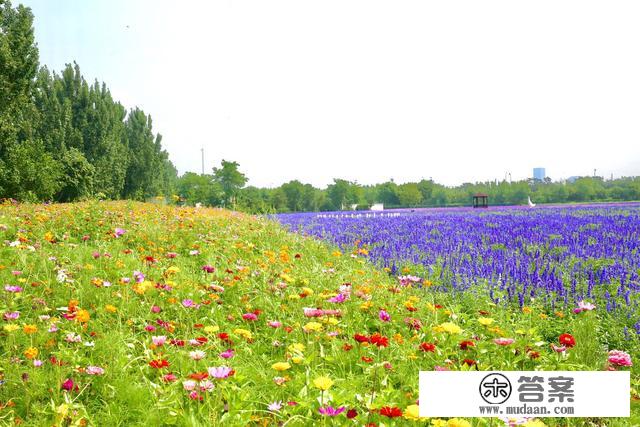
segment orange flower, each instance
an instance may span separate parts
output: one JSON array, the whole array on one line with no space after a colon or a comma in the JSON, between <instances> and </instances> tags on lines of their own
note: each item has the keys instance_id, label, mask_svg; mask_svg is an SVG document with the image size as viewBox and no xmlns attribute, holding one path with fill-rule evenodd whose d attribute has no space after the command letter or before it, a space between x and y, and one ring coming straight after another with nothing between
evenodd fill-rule
<instances>
[{"instance_id":1,"label":"orange flower","mask_svg":"<svg viewBox=\"0 0 640 427\"><path fill-rule=\"evenodd\" d=\"M90 319L90 315L88 311L84 309L81 309L77 311L76 315L75 320L79 322L84 323L88 322Z\"/></svg>"}]
</instances>

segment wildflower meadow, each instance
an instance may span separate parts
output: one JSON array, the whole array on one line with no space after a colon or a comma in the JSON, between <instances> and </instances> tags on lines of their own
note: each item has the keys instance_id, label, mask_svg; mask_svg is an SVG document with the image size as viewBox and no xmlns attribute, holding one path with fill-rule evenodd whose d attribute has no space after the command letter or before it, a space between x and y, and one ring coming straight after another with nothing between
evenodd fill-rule
<instances>
[{"instance_id":1,"label":"wildflower meadow","mask_svg":"<svg viewBox=\"0 0 640 427\"><path fill-rule=\"evenodd\" d=\"M639 425L637 372L638 334L634 329L637 299L637 208L615 211L570 211L560 219L523 212L454 213L435 217L411 215L387 218L377 223L357 219L312 217L296 226L301 234L288 231L294 221L245 215L220 209L175 207L133 202L88 202L57 205L8 203L0 208L0 317L0 424L37 426L222 425L426 425L451 427L504 425L551 426ZM526 418L514 419L425 419L419 417L418 376L419 370L632 370L631 419ZM424 258L407 260L391 242L402 222L428 219L436 232L419 231L426 236L403 253L424 253ZM536 274L543 284L552 265L564 291L517 280L541 262ZM566 251L543 241L556 226L576 229L568 235L574 245ZM480 269L479 252L495 273ZM448 251L468 260L457 262L442 255ZM428 247L438 240L445 242L440 252ZM487 252L503 262L490 264ZM367 241L373 234L387 238ZM600 290L608 286L609 298ZM524 223L520 229L509 222Z\"/></svg>"}]
</instances>

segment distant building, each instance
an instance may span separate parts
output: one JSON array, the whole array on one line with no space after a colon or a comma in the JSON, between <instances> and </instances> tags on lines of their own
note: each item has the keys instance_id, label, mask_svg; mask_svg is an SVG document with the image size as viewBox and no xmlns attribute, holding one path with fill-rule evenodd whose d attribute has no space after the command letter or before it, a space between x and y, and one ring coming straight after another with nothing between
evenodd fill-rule
<instances>
[{"instance_id":1,"label":"distant building","mask_svg":"<svg viewBox=\"0 0 640 427\"><path fill-rule=\"evenodd\" d=\"M373 204L370 209L372 211L380 211L384 210L384 204L382 203L375 203L377 204Z\"/></svg>"},{"instance_id":2,"label":"distant building","mask_svg":"<svg viewBox=\"0 0 640 427\"><path fill-rule=\"evenodd\" d=\"M533 178L536 180L543 181L545 178L546 177L545 168L533 168Z\"/></svg>"}]
</instances>

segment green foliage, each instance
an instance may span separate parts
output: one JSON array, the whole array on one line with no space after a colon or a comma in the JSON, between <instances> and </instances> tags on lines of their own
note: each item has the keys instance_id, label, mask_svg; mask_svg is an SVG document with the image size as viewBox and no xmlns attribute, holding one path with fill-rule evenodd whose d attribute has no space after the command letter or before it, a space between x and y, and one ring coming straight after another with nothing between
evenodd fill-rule
<instances>
[{"instance_id":1,"label":"green foliage","mask_svg":"<svg viewBox=\"0 0 640 427\"><path fill-rule=\"evenodd\" d=\"M238 170L239 166L238 162L228 161L223 159L221 163L221 167L219 168L214 167L213 172L213 181L221 186L225 199L225 204L233 206L236 204L236 197L240 189L246 184L247 180L246 176Z\"/></svg>"},{"instance_id":2,"label":"green foliage","mask_svg":"<svg viewBox=\"0 0 640 427\"><path fill-rule=\"evenodd\" d=\"M12 9L10 1L0 1L0 198L11 197L22 200L37 201L45 200L68 201L78 200L98 193L107 198L129 198L144 199L159 195L169 196L173 194L177 172L161 145L161 135L153 135L151 118L138 108L127 114L124 107L113 99L105 84L88 84L81 74L78 64L68 64L60 75L51 72L45 67L38 69L38 52L32 28L33 18L30 9L20 6Z\"/></svg>"}]
</instances>

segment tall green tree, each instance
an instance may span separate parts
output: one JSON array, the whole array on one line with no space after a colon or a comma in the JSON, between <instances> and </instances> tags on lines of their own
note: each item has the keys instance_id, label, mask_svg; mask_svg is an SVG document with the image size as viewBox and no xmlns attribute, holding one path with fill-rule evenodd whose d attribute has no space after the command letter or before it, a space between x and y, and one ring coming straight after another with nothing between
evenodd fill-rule
<instances>
[{"instance_id":1,"label":"tall green tree","mask_svg":"<svg viewBox=\"0 0 640 427\"><path fill-rule=\"evenodd\" d=\"M213 167L213 181L220 185L225 196L225 206L234 206L236 203L236 197L238 193L244 186L248 180L244 174L239 171L239 164L234 161L227 161L223 159L220 167Z\"/></svg>"}]
</instances>

